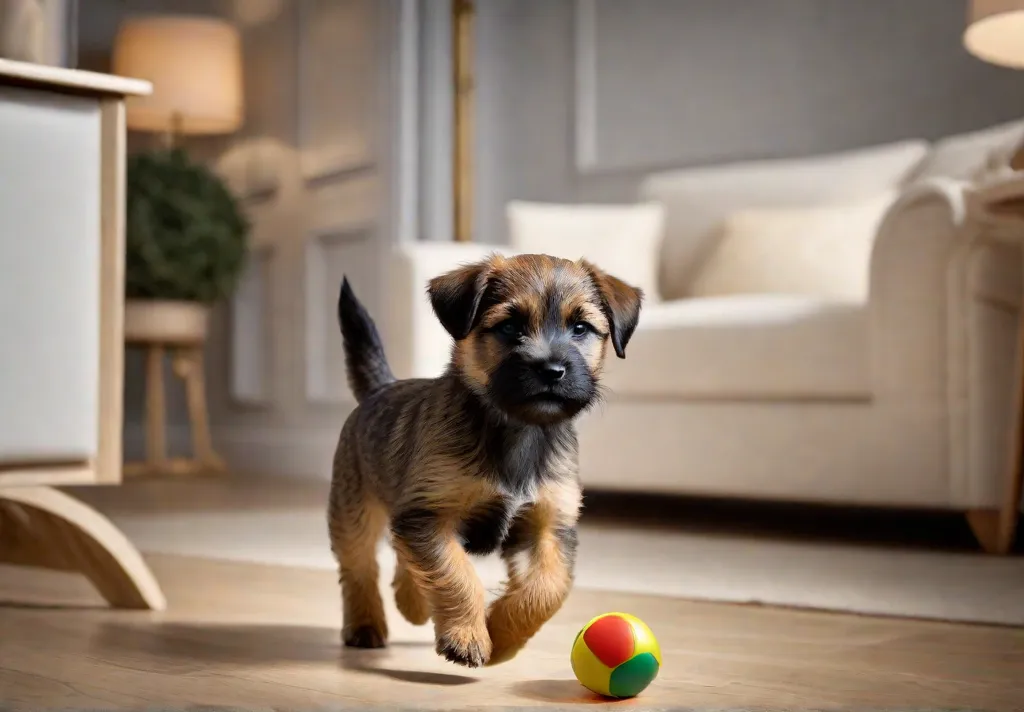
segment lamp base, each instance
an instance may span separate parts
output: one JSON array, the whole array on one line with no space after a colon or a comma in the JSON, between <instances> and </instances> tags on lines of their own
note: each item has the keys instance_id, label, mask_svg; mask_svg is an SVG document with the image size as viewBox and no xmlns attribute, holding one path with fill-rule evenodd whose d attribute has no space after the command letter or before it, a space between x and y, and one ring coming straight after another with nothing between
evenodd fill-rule
<instances>
[{"instance_id":1,"label":"lamp base","mask_svg":"<svg viewBox=\"0 0 1024 712\"><path fill-rule=\"evenodd\" d=\"M183 118L181 112L174 112L171 116L170 121L166 129L161 132L161 141L163 148L170 151L178 147L180 143L180 138L182 134Z\"/></svg>"}]
</instances>

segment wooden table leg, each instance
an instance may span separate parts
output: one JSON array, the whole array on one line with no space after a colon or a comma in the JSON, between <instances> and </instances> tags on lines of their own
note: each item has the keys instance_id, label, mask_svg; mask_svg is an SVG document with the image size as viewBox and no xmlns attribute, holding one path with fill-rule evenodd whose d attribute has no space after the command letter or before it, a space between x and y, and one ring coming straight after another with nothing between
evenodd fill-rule
<instances>
[{"instance_id":1,"label":"wooden table leg","mask_svg":"<svg viewBox=\"0 0 1024 712\"><path fill-rule=\"evenodd\" d=\"M1015 386L1009 459L1007 463L1007 473L1006 492L1000 512L996 548L998 553L1007 553L1012 549L1020 514L1020 508L1024 475L1024 299L1022 299L1021 310L1018 322L1018 338L1016 360Z\"/></svg>"},{"instance_id":2,"label":"wooden table leg","mask_svg":"<svg viewBox=\"0 0 1024 712\"><path fill-rule=\"evenodd\" d=\"M1020 508L1024 475L1024 301L1022 301L1020 316L1018 320L1017 347L1015 362L1013 404L1009 432L1010 436L1008 458L1006 464L1006 475L1005 492L1002 504L998 509L980 509L967 512L967 520L976 538L987 553L1006 554L1012 550L1020 515Z\"/></svg>"}]
</instances>

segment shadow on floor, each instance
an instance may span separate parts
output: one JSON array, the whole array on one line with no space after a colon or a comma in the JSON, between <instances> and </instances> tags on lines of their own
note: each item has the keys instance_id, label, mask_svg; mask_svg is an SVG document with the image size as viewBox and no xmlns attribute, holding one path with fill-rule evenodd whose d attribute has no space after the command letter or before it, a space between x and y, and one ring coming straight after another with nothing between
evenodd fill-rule
<instances>
[{"instance_id":1,"label":"shadow on floor","mask_svg":"<svg viewBox=\"0 0 1024 712\"><path fill-rule=\"evenodd\" d=\"M176 659L193 663L199 667L213 663L237 665L266 665L294 662L319 662L332 659L340 646L336 628L274 624L188 624L172 622L134 622L108 621L100 624L90 643L99 657L120 657L127 653L145 658Z\"/></svg>"},{"instance_id":2,"label":"shadow on floor","mask_svg":"<svg viewBox=\"0 0 1024 712\"><path fill-rule=\"evenodd\" d=\"M517 683L512 686L513 693L523 698L539 702L561 704L592 704L613 705L617 702L628 705L632 704L633 700L625 700L619 701L602 697L586 689L578 681L563 679L547 679L543 680L530 680Z\"/></svg>"},{"instance_id":3,"label":"shadow on floor","mask_svg":"<svg viewBox=\"0 0 1024 712\"><path fill-rule=\"evenodd\" d=\"M479 678L465 675L393 668L383 666L387 659L386 651L371 651L342 648L340 655L341 666L345 669L383 677L391 680L431 686L456 686L477 682ZM433 654L431 643L423 643L423 647Z\"/></svg>"},{"instance_id":4,"label":"shadow on floor","mask_svg":"<svg viewBox=\"0 0 1024 712\"><path fill-rule=\"evenodd\" d=\"M295 663L322 663L336 659L345 670L380 676L391 680L434 686L452 686L476 682L477 678L463 675L399 669L389 667L393 649L423 648L427 654L433 654L431 642L394 641L382 650L360 650L342 647L337 628L275 624L188 624L172 622L102 622L89 644L97 657L159 658L164 666L171 660L175 672L202 669L212 664L235 667L266 666Z\"/></svg>"}]
</instances>

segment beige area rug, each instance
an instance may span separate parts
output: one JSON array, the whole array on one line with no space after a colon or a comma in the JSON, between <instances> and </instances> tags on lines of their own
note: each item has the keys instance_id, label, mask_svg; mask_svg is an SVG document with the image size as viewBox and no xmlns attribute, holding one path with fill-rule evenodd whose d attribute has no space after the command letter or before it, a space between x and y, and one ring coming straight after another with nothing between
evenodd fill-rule
<instances>
[{"instance_id":1,"label":"beige area rug","mask_svg":"<svg viewBox=\"0 0 1024 712\"><path fill-rule=\"evenodd\" d=\"M1024 557L991 557L971 552L947 552L842 543L784 540L754 535L668 531L593 524L581 528L577 581L579 588L626 593L644 593L691 599L850 612L864 614L1024 626ZM204 508L200 511L144 512L114 511L110 516L144 552L325 569L333 569L322 508L301 506L235 511ZM477 560L480 576L492 592L499 588L504 572L496 557ZM394 562L390 548L381 544L382 586L390 583Z\"/></svg>"}]
</instances>

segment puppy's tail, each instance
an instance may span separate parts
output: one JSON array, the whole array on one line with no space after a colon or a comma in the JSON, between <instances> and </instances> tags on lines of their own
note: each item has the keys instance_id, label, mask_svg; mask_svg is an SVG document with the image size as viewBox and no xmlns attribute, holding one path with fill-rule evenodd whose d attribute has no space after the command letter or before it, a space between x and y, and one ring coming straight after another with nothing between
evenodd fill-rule
<instances>
[{"instance_id":1,"label":"puppy's tail","mask_svg":"<svg viewBox=\"0 0 1024 712\"><path fill-rule=\"evenodd\" d=\"M376 390L396 380L389 366L375 323L355 295L348 281L344 278L341 286L338 303L338 315L345 353L348 383L358 401L361 401Z\"/></svg>"}]
</instances>

